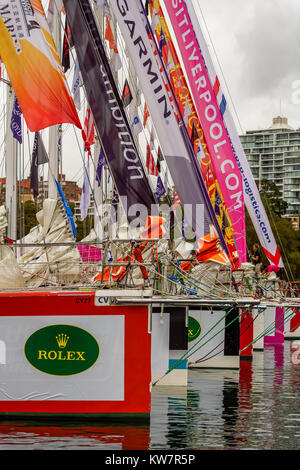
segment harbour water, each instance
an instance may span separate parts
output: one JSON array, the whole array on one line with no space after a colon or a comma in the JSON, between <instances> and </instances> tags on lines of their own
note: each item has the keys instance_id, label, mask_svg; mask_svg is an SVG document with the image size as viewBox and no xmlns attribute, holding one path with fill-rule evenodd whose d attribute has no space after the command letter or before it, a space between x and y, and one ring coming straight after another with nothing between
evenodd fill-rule
<instances>
[{"instance_id":1,"label":"harbour water","mask_svg":"<svg viewBox=\"0 0 300 470\"><path fill-rule=\"evenodd\" d=\"M291 351L292 342L286 341L284 345L267 346L264 351L255 351L253 361L241 361L241 370L189 370L188 387L153 387L150 425L85 423L56 423L16 421L0 421L0 450L127 450L219 450L300 450L300 365Z\"/></svg>"}]
</instances>

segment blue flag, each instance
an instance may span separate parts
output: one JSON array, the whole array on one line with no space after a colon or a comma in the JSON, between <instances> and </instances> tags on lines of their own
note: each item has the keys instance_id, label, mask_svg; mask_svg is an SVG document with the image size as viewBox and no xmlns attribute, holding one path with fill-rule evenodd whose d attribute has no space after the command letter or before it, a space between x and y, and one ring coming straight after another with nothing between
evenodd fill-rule
<instances>
[{"instance_id":1,"label":"blue flag","mask_svg":"<svg viewBox=\"0 0 300 470\"><path fill-rule=\"evenodd\" d=\"M162 195L166 193L166 190L164 186L160 177L160 175L157 180L156 195L157 202L159 203L160 199L162 196Z\"/></svg>"},{"instance_id":2,"label":"blue flag","mask_svg":"<svg viewBox=\"0 0 300 470\"><path fill-rule=\"evenodd\" d=\"M106 162L103 150L101 148L98 160L97 167L97 173L96 177L98 184L99 187L101 183L102 173L102 168L105 166Z\"/></svg>"},{"instance_id":3,"label":"blue flag","mask_svg":"<svg viewBox=\"0 0 300 470\"><path fill-rule=\"evenodd\" d=\"M21 145L22 143L22 130L21 119L22 113L17 99L15 95L14 102L14 104L12 113L10 126L13 134L13 136Z\"/></svg>"}]
</instances>

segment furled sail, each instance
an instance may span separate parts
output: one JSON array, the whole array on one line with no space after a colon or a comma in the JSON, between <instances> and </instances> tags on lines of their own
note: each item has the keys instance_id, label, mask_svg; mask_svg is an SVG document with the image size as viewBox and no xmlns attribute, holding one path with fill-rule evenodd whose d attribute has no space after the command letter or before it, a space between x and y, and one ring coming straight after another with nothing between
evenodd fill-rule
<instances>
[{"instance_id":1,"label":"furled sail","mask_svg":"<svg viewBox=\"0 0 300 470\"><path fill-rule=\"evenodd\" d=\"M245 203L260 242L266 256L272 264L283 267L281 256L266 213L256 184L250 168L233 119L229 108L226 104L226 107L223 111L223 117L235 154L236 161L241 173L243 182ZM187 2L186 5L189 12L192 24L207 68L211 83L218 90L217 95L220 107L223 106L226 101L223 93L204 37L199 24L192 2Z\"/></svg>"},{"instance_id":2,"label":"furled sail","mask_svg":"<svg viewBox=\"0 0 300 470\"><path fill-rule=\"evenodd\" d=\"M208 196L202 176L195 160L195 156L184 124L179 127L159 65L148 36L150 32L142 4L134 0L130 2L111 2L110 6L115 15L129 54L136 71L157 135L178 195L184 207L184 215L185 219L195 232L197 240L210 232L210 224L214 225L224 248L227 252L226 245Z\"/></svg>"},{"instance_id":3,"label":"furled sail","mask_svg":"<svg viewBox=\"0 0 300 470\"><path fill-rule=\"evenodd\" d=\"M205 65L193 28L188 11L184 2L172 2L172 0L165 0L165 5L168 12L181 54L186 71L194 101L209 150L213 158L213 163L215 171L234 230L236 242L241 263L247 260L244 205L242 177L237 164L226 128L224 124L214 91L209 79Z\"/></svg>"},{"instance_id":4,"label":"furled sail","mask_svg":"<svg viewBox=\"0 0 300 470\"><path fill-rule=\"evenodd\" d=\"M50 33L43 8L40 0L29 0L25 2L20 0L8 1L0 0L0 54L5 66L29 130L34 132L59 123L72 123L81 129L81 124L75 106L67 88L66 81L54 43Z\"/></svg>"},{"instance_id":5,"label":"furled sail","mask_svg":"<svg viewBox=\"0 0 300 470\"><path fill-rule=\"evenodd\" d=\"M116 187L129 222L137 218L137 213L140 213L139 218L143 224L149 215L156 212L156 202L135 145L119 93L115 84L105 53L90 5L88 0L64 0L67 17L76 51L82 77L86 89L87 97L106 158L109 167Z\"/></svg>"}]
</instances>

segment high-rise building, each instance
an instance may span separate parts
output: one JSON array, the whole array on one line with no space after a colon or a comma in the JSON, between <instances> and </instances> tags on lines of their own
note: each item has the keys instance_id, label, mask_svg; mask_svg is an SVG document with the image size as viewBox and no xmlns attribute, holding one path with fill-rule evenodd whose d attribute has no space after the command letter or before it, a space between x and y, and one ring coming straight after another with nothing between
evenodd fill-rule
<instances>
[{"instance_id":1,"label":"high-rise building","mask_svg":"<svg viewBox=\"0 0 300 470\"><path fill-rule=\"evenodd\" d=\"M282 197L288 204L286 216L300 215L300 129L294 130L288 123L288 119L279 116L273 119L273 124L268 129L260 130L247 131L245 135L240 136L241 142L245 151L251 170L256 181L266 179L274 182L279 188L282 194Z\"/></svg>"}]
</instances>

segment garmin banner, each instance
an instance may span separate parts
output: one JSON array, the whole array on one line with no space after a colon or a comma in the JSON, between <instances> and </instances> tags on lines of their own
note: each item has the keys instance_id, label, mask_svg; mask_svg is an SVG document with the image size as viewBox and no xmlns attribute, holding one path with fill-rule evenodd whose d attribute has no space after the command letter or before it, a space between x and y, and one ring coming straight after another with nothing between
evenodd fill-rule
<instances>
[{"instance_id":1,"label":"garmin banner","mask_svg":"<svg viewBox=\"0 0 300 470\"><path fill-rule=\"evenodd\" d=\"M96 25L90 5L89 0L63 0L79 64L89 103L97 130L102 143L103 150L123 206L129 222L136 218L138 212L143 224L151 213L156 215L156 202L135 145L119 93L115 84Z\"/></svg>"},{"instance_id":2,"label":"garmin banner","mask_svg":"<svg viewBox=\"0 0 300 470\"><path fill-rule=\"evenodd\" d=\"M141 3L135 0L130 2L125 1L111 2L110 6L116 18L129 54L136 71L158 138L177 192L181 202L184 206L184 214L186 222L192 227L198 239L209 233L209 224L214 225L225 250L227 249L224 239L215 215L199 168L196 163L193 149L185 126L179 127L160 69L162 65L157 63L158 54L155 56L149 37L150 29Z\"/></svg>"},{"instance_id":3,"label":"garmin banner","mask_svg":"<svg viewBox=\"0 0 300 470\"><path fill-rule=\"evenodd\" d=\"M243 182L245 204L247 208L261 245L269 261L273 264L283 267L282 259L265 210L256 184L249 165L234 122L228 105L221 88L220 83L213 64L208 47L196 15L192 2L186 2L186 8L188 9L190 17L207 69L212 84L214 88L219 105L222 110L223 119L229 135L238 167L241 173Z\"/></svg>"}]
</instances>

